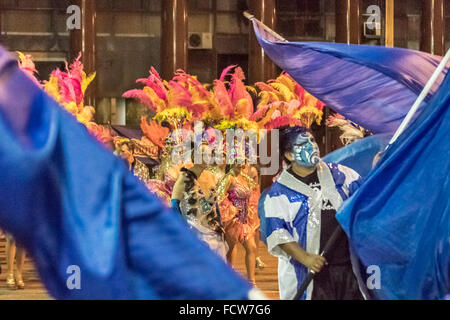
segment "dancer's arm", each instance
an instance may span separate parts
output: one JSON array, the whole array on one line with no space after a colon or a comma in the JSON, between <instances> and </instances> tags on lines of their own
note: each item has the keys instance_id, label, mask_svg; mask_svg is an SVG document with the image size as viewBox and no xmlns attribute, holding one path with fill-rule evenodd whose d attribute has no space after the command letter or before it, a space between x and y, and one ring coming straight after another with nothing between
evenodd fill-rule
<instances>
[{"instance_id":1,"label":"dancer's arm","mask_svg":"<svg viewBox=\"0 0 450 320\"><path fill-rule=\"evenodd\" d=\"M185 189L187 177L185 172L180 172L180 173L177 180L174 185L172 192L172 200L177 200L181 201L182 200Z\"/></svg>"}]
</instances>

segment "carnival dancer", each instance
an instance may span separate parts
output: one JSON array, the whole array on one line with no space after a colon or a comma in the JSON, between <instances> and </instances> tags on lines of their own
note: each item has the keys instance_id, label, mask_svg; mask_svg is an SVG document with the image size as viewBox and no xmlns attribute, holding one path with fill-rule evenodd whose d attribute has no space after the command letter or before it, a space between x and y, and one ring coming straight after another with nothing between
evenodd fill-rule
<instances>
[{"instance_id":1,"label":"carnival dancer","mask_svg":"<svg viewBox=\"0 0 450 320\"><path fill-rule=\"evenodd\" d=\"M121 138L119 137L115 143L116 149L116 154L122 158L127 162L128 167L134 174L138 179L145 183L150 179L150 172L148 167L136 157L135 152L135 147L132 141L126 138Z\"/></svg>"},{"instance_id":2,"label":"carnival dancer","mask_svg":"<svg viewBox=\"0 0 450 320\"><path fill-rule=\"evenodd\" d=\"M169 142L171 129L170 125L163 125L154 120L147 121L146 117L142 116L141 119L141 130L143 131L144 135L153 145L157 147L157 151L155 155L155 158L159 159L159 164L153 178L147 181L147 186L149 190L157 195L166 205L170 207L173 187L178 177L180 170L183 166L183 164L174 164L171 159L171 153L172 147Z\"/></svg>"},{"instance_id":3,"label":"carnival dancer","mask_svg":"<svg viewBox=\"0 0 450 320\"><path fill-rule=\"evenodd\" d=\"M259 227L259 221L257 213L257 202L259 198L259 185L249 176L243 172L244 165L236 163L227 165L226 174L218 186L218 198L220 211L225 231L225 237L229 247L227 258L231 265L235 260L237 243L242 243L246 251L245 259L248 279L255 285L255 272L257 249L255 233Z\"/></svg>"},{"instance_id":4,"label":"carnival dancer","mask_svg":"<svg viewBox=\"0 0 450 320\"><path fill-rule=\"evenodd\" d=\"M312 134L305 127L295 126L284 129L281 136L281 153L289 164L288 169L284 170L270 189L263 203L267 224L267 243L269 252L278 258L279 262L278 271L280 295L280 299L292 299L296 294L299 287L310 269L318 273L304 295L302 299L363 299L357 280L353 273L348 241L344 233L340 237L326 259L319 254L335 229L339 226L335 216L343 201L350 197L360 185L360 176L350 168L331 163L321 162L319 149Z\"/></svg>"},{"instance_id":5,"label":"carnival dancer","mask_svg":"<svg viewBox=\"0 0 450 320\"><path fill-rule=\"evenodd\" d=\"M258 82L254 85L259 89L258 97L260 98L257 106L257 110L249 119L255 121L260 128L268 130L276 129L280 127L288 125L292 126L297 125L310 127L315 122L319 125L323 115L323 111L324 104L307 92L294 80L288 74L284 72L274 80L270 80L266 83L262 82ZM256 234L257 238L256 242L258 245L261 238L266 244L266 224L263 207L259 204L258 207L258 216L260 219L260 229ZM264 267L264 263L257 257L257 267L261 269ZM261 193L263 198L267 195L268 188Z\"/></svg>"},{"instance_id":6,"label":"carnival dancer","mask_svg":"<svg viewBox=\"0 0 450 320\"><path fill-rule=\"evenodd\" d=\"M11 235L7 233L6 236L6 252L7 272L6 283L9 288L14 289L16 288L21 289L25 289L25 284L22 276L26 253L25 251L21 246L17 245L15 239ZM14 271L14 266L17 268Z\"/></svg>"},{"instance_id":7,"label":"carnival dancer","mask_svg":"<svg viewBox=\"0 0 450 320\"><path fill-rule=\"evenodd\" d=\"M136 99L155 114L149 122L145 117L141 117L141 128L145 136L152 144L158 148L157 157L160 162L154 178L148 181L147 187L161 198L166 204L170 206L173 187L178 178L180 170L184 165L172 162L171 155L173 148L183 143L183 130L190 130L194 121L200 121L204 113L213 108L213 93L205 89L203 85L193 77L179 69L171 81L164 81L152 66L147 78L138 79L137 81L145 85L143 89L133 89L124 93L123 97Z\"/></svg>"},{"instance_id":8,"label":"carnival dancer","mask_svg":"<svg viewBox=\"0 0 450 320\"><path fill-rule=\"evenodd\" d=\"M195 163L189 169L185 167L181 168L179 176L173 188L172 199L171 203L173 209L181 215L185 219L192 230L197 233L200 239L207 243L212 250L225 260L228 249L224 236L224 231L220 217L216 194L215 190L216 182L214 174L205 170L208 165L203 161L200 163ZM203 149L207 148L206 144L201 146Z\"/></svg>"}]
</instances>

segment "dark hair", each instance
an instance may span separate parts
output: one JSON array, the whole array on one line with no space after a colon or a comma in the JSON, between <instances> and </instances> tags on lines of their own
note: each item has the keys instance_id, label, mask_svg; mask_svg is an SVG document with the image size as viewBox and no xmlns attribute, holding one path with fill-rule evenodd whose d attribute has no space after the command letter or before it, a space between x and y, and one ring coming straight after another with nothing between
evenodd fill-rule
<instances>
[{"instance_id":1,"label":"dark hair","mask_svg":"<svg viewBox=\"0 0 450 320\"><path fill-rule=\"evenodd\" d=\"M132 153L136 152L135 151L135 147L133 142L128 140L129 141L123 141L118 143L118 145L117 145L119 149L124 145L127 146L128 150Z\"/></svg>"},{"instance_id":2,"label":"dark hair","mask_svg":"<svg viewBox=\"0 0 450 320\"><path fill-rule=\"evenodd\" d=\"M172 127L171 126L169 122L165 120L163 121L159 124L163 127L165 127L171 130Z\"/></svg>"},{"instance_id":3,"label":"dark hair","mask_svg":"<svg viewBox=\"0 0 450 320\"><path fill-rule=\"evenodd\" d=\"M284 127L280 128L280 154L281 158L285 160L288 164L289 163L291 162L285 157L285 153L290 152L292 152L294 147L295 142L299 134L310 132L310 130L304 127L298 126L293 126L295 127L286 126L288 127Z\"/></svg>"}]
</instances>

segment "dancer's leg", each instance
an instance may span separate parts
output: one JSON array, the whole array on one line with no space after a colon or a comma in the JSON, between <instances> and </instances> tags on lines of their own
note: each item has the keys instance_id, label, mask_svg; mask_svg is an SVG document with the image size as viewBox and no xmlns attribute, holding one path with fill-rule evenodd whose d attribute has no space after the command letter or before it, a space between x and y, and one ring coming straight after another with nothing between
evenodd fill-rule
<instances>
[{"instance_id":1,"label":"dancer's leg","mask_svg":"<svg viewBox=\"0 0 450 320\"><path fill-rule=\"evenodd\" d=\"M23 289L25 285L24 284L22 275L26 252L25 252L24 248L20 247L21 246L16 246L16 262L17 268L15 276L16 280L17 287Z\"/></svg>"},{"instance_id":2,"label":"dancer's leg","mask_svg":"<svg viewBox=\"0 0 450 320\"><path fill-rule=\"evenodd\" d=\"M11 235L7 234L6 237L6 253L7 271L7 275L6 282L9 287L15 287L14 270L14 263L16 252L16 246L15 241Z\"/></svg>"},{"instance_id":3,"label":"dancer's leg","mask_svg":"<svg viewBox=\"0 0 450 320\"><path fill-rule=\"evenodd\" d=\"M227 260L231 266L234 263L236 255L236 242L229 234L225 233L225 239L228 245L229 249L227 253Z\"/></svg>"},{"instance_id":4,"label":"dancer's leg","mask_svg":"<svg viewBox=\"0 0 450 320\"><path fill-rule=\"evenodd\" d=\"M259 255L260 237L260 229L258 226L258 228L255 232L256 253L256 267L261 270L264 269L265 265L260 256Z\"/></svg>"},{"instance_id":5,"label":"dancer's leg","mask_svg":"<svg viewBox=\"0 0 450 320\"><path fill-rule=\"evenodd\" d=\"M245 255L248 280L254 284L256 283L255 280L255 275L256 253L256 245L254 237L252 236L253 237L248 237L244 242L244 247L246 251L246 257Z\"/></svg>"}]
</instances>

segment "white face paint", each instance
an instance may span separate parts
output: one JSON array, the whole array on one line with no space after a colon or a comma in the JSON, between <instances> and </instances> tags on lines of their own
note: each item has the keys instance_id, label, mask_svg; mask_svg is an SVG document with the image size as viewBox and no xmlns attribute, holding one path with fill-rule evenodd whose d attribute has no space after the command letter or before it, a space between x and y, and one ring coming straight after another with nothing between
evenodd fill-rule
<instances>
[{"instance_id":1,"label":"white face paint","mask_svg":"<svg viewBox=\"0 0 450 320\"><path fill-rule=\"evenodd\" d=\"M302 133L298 135L293 149L294 153L294 160L298 165L306 167L315 167L319 163L320 159L320 151L318 146L312 134L308 132Z\"/></svg>"}]
</instances>

